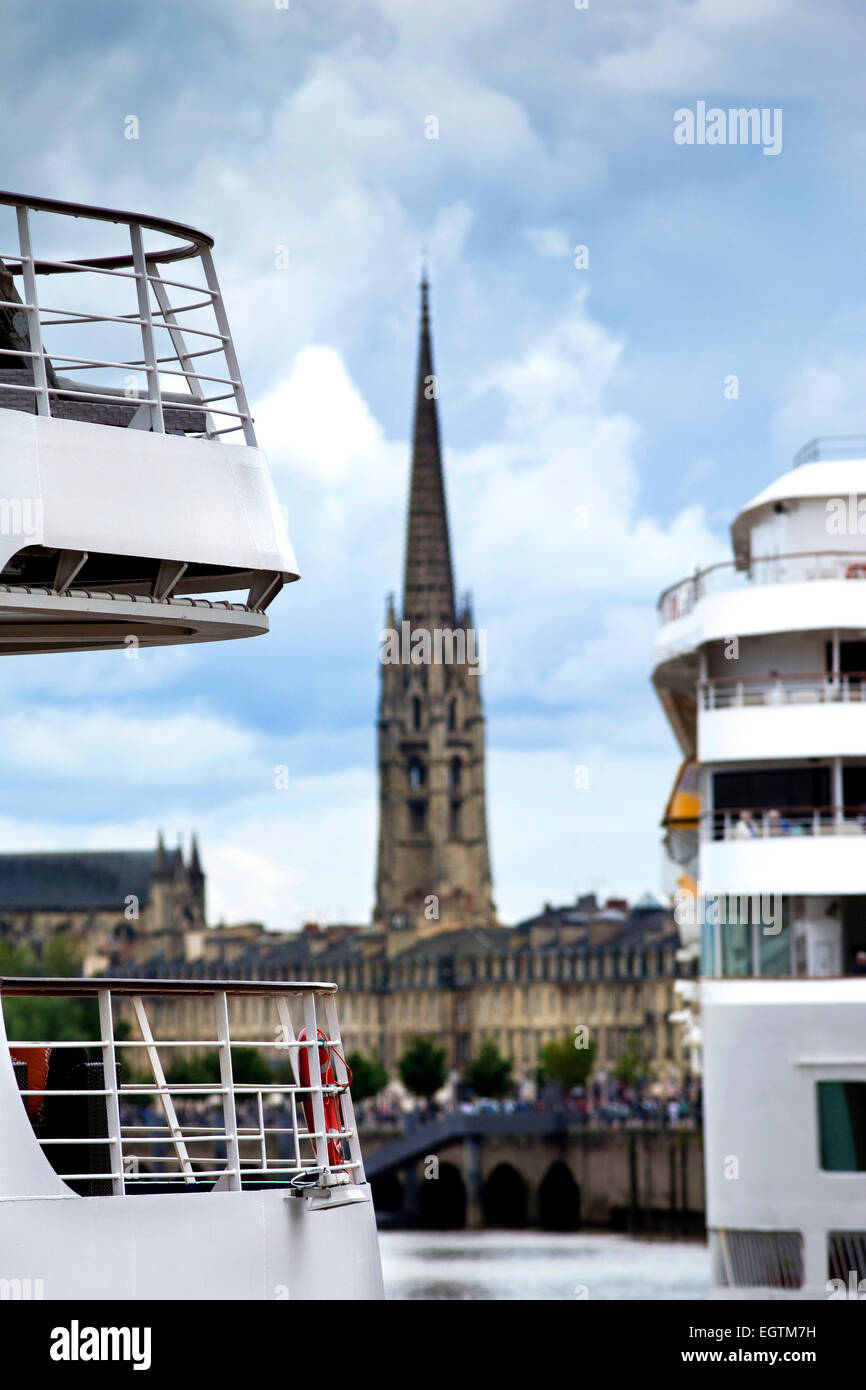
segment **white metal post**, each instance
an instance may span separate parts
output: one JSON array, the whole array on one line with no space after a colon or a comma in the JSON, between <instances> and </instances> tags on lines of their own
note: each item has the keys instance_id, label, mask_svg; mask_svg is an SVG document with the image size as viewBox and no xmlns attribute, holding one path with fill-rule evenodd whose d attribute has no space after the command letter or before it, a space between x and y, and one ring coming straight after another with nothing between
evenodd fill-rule
<instances>
[{"instance_id":1,"label":"white metal post","mask_svg":"<svg viewBox=\"0 0 866 1390\"><path fill-rule=\"evenodd\" d=\"M299 1077L297 1049L294 1045L296 1038L291 1019L288 1001L285 995L276 995L276 1004L280 1025L282 1044L289 1048L289 1057L295 1086L299 1085Z\"/></svg>"},{"instance_id":2,"label":"white metal post","mask_svg":"<svg viewBox=\"0 0 866 1390\"><path fill-rule=\"evenodd\" d=\"M164 433L164 425L158 367L155 349L147 268L143 247L141 228L136 222L129 225L135 274L143 352L148 383L148 391L151 426L153 432Z\"/></svg>"},{"instance_id":3,"label":"white metal post","mask_svg":"<svg viewBox=\"0 0 866 1390\"><path fill-rule=\"evenodd\" d=\"M204 404L204 388L195 371L194 360L190 353L175 314L172 309L166 288L156 272L151 281L161 313L162 319L168 330L178 362L185 375L191 394L191 399L200 403L205 414L205 431L208 438L215 437L215 428L211 414Z\"/></svg>"},{"instance_id":4,"label":"white metal post","mask_svg":"<svg viewBox=\"0 0 866 1390\"><path fill-rule=\"evenodd\" d=\"M16 209L18 226L19 245L22 259L22 275L25 297L25 310L28 322L28 333L32 358L38 415L49 416L51 412L46 369L42 342L35 271L29 221L29 212L26 206L18 205Z\"/></svg>"},{"instance_id":5,"label":"white metal post","mask_svg":"<svg viewBox=\"0 0 866 1390\"><path fill-rule=\"evenodd\" d=\"M223 1092L223 1107L227 1162L227 1190L240 1191L242 1187L233 1076L231 1057L227 996L225 991L216 991L214 997L221 1081Z\"/></svg>"},{"instance_id":6,"label":"white metal post","mask_svg":"<svg viewBox=\"0 0 866 1390\"><path fill-rule=\"evenodd\" d=\"M111 998L110 991L106 989L98 992L98 1003L102 1044L103 1082L105 1091L111 1170L112 1194L122 1196L125 1192L123 1166L122 1139L119 1105Z\"/></svg>"},{"instance_id":7,"label":"white metal post","mask_svg":"<svg viewBox=\"0 0 866 1390\"><path fill-rule=\"evenodd\" d=\"M326 1171L328 1167L328 1157L318 1041L318 1029L315 1004L315 997L311 991L306 991L303 996L306 1042L309 1060L309 1073L315 1133L316 1166L322 1171Z\"/></svg>"},{"instance_id":8,"label":"white metal post","mask_svg":"<svg viewBox=\"0 0 866 1390\"><path fill-rule=\"evenodd\" d=\"M229 374L234 384L234 393L243 428L244 437L247 444L255 448L256 440L252 420L243 384L218 281L209 248L202 247L200 253L207 286L212 296L214 312L218 329L223 338L223 351Z\"/></svg>"},{"instance_id":9,"label":"white metal post","mask_svg":"<svg viewBox=\"0 0 866 1390\"><path fill-rule=\"evenodd\" d=\"M837 756L831 760L832 772L832 799L835 810L834 819L836 826L841 825L843 818L843 779L841 758Z\"/></svg>"},{"instance_id":10,"label":"white metal post","mask_svg":"<svg viewBox=\"0 0 866 1390\"><path fill-rule=\"evenodd\" d=\"M347 1088L339 1098L345 1127L350 1131L348 1144L351 1160L358 1166L351 1169L354 1182L365 1182L363 1163L356 1121L350 1089ZM327 1032L330 1040L335 1043L340 1055L334 1054L335 1075L338 1083L344 1085L348 1083L348 1071L342 1058L343 1048L340 1033L335 998L329 993L324 999Z\"/></svg>"},{"instance_id":11,"label":"white metal post","mask_svg":"<svg viewBox=\"0 0 866 1390\"><path fill-rule=\"evenodd\" d=\"M196 1181L171 1096L168 1090L165 1076L141 996L133 996L131 1001L146 1049L171 1138L186 1182L191 1185Z\"/></svg>"}]
</instances>

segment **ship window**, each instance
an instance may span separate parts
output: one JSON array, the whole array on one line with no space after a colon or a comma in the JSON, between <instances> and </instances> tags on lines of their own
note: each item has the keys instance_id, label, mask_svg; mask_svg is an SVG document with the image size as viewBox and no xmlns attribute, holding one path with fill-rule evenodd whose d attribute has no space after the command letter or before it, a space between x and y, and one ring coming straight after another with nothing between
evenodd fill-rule
<instances>
[{"instance_id":1,"label":"ship window","mask_svg":"<svg viewBox=\"0 0 866 1390\"><path fill-rule=\"evenodd\" d=\"M833 1172L866 1172L866 1081L818 1081L817 1089L821 1170Z\"/></svg>"},{"instance_id":2,"label":"ship window","mask_svg":"<svg viewBox=\"0 0 866 1390\"><path fill-rule=\"evenodd\" d=\"M761 921L757 926L759 972L761 976L790 976L792 972L788 898L780 899L775 896L765 896L759 900L761 904Z\"/></svg>"},{"instance_id":3,"label":"ship window","mask_svg":"<svg viewBox=\"0 0 866 1390\"><path fill-rule=\"evenodd\" d=\"M830 768L818 767L764 768L747 771L721 772L713 774L713 804L716 811L744 809L801 808L828 806L830 802Z\"/></svg>"},{"instance_id":4,"label":"ship window","mask_svg":"<svg viewBox=\"0 0 866 1390\"><path fill-rule=\"evenodd\" d=\"M721 952L721 975L727 977L748 976L752 974L751 924L747 921L739 920L738 915L734 914L719 925Z\"/></svg>"}]
</instances>

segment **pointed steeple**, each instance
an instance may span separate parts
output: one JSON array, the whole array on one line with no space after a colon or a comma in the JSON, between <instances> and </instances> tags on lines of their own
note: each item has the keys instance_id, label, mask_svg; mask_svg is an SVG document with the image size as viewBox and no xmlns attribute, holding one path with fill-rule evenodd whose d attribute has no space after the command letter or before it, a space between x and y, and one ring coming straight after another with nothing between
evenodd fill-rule
<instances>
[{"instance_id":1,"label":"pointed steeple","mask_svg":"<svg viewBox=\"0 0 866 1390\"><path fill-rule=\"evenodd\" d=\"M162 830L158 830L158 836L157 847L152 871L154 875L165 875L168 871L168 863Z\"/></svg>"},{"instance_id":2,"label":"pointed steeple","mask_svg":"<svg viewBox=\"0 0 866 1390\"><path fill-rule=\"evenodd\" d=\"M189 866L190 875L202 876L199 848L197 836L194 832L192 839Z\"/></svg>"},{"instance_id":3,"label":"pointed steeple","mask_svg":"<svg viewBox=\"0 0 866 1390\"><path fill-rule=\"evenodd\" d=\"M429 286L425 271L422 276L420 329L403 601L403 618L424 625L452 627L455 615L454 587L437 410L437 383L433 367L428 298Z\"/></svg>"}]
</instances>

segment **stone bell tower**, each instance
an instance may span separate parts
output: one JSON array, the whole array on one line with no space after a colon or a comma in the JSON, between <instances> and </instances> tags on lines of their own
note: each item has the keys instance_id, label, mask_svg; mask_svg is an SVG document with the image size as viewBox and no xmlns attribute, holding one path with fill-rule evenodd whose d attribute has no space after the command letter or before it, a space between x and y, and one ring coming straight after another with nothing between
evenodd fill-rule
<instances>
[{"instance_id":1,"label":"stone bell tower","mask_svg":"<svg viewBox=\"0 0 866 1390\"><path fill-rule=\"evenodd\" d=\"M379 758L380 813L375 920L388 928L389 948L399 950L415 937L457 927L495 925L486 825L484 720L480 685L486 657L486 635L474 626L468 599L456 607L437 411L437 380L433 372L427 278L421 283L421 317L402 611L390 599L380 653Z\"/></svg>"}]
</instances>

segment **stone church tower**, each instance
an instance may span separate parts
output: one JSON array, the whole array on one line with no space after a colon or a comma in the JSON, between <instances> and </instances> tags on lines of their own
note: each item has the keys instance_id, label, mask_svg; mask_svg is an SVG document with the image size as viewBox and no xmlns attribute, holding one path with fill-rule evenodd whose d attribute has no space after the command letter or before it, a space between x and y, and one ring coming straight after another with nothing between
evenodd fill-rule
<instances>
[{"instance_id":1,"label":"stone church tower","mask_svg":"<svg viewBox=\"0 0 866 1390\"><path fill-rule=\"evenodd\" d=\"M457 609L455 598L431 346L427 279L421 284L421 317L402 613L389 601L380 659L382 663L379 720L380 819L375 920L388 928L390 949L400 949L417 936L459 927L495 925L486 826L484 721L480 686L487 636L475 629L468 599Z\"/></svg>"}]
</instances>

